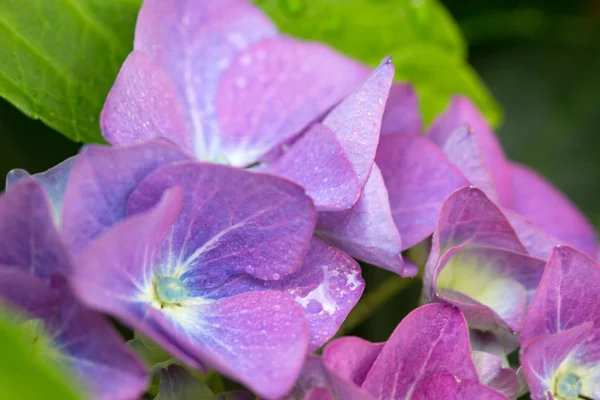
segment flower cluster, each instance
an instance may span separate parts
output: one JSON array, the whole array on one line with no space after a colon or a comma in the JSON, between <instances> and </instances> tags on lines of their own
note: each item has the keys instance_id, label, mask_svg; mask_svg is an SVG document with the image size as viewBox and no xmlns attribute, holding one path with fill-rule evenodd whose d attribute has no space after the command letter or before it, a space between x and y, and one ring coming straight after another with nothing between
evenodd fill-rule
<instances>
[{"instance_id":1,"label":"flower cluster","mask_svg":"<svg viewBox=\"0 0 600 400\"><path fill-rule=\"evenodd\" d=\"M31 176L23 170L12 170L0 200L0 298L31 337L37 349L73 371L89 399L133 399L147 392L152 378L158 384L157 399L252 398L247 391L214 394L197 376L217 372L238 382L263 399L512 399L529 390L533 399L600 399L600 273L596 232L575 207L535 172L507 160L493 132L469 100L458 96L425 132L411 85L393 82L394 66L387 57L373 70L324 46L283 36L251 2L244 0L145 0L137 20L134 49L123 65L101 113L101 129L110 146L93 145L46 172ZM353 336L331 340L364 291L361 267L356 260L391 271L403 277L423 276L423 303L399 324L386 343L371 343ZM402 256L402 252L419 244L429 251L425 266ZM128 345L105 314L136 333ZM508 355L519 349L520 364L509 363ZM160 355L147 355L149 347Z\"/></svg>"}]
</instances>

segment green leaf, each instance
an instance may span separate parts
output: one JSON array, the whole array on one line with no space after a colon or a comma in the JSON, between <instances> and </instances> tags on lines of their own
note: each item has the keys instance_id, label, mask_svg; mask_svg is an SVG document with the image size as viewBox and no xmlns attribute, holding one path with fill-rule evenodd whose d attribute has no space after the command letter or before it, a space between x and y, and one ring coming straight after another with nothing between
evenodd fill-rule
<instances>
[{"instance_id":1,"label":"green leaf","mask_svg":"<svg viewBox=\"0 0 600 400\"><path fill-rule=\"evenodd\" d=\"M21 325L12 321L4 316L0 316L0 374L0 386L3 399L48 399L75 400L80 398L68 384L68 380L58 371L64 371L52 363L39 352L32 351L32 344L27 341L27 337Z\"/></svg>"},{"instance_id":2,"label":"green leaf","mask_svg":"<svg viewBox=\"0 0 600 400\"><path fill-rule=\"evenodd\" d=\"M27 0L1 0L0 6L0 94L28 116L41 119L45 123L73 140L84 141L101 141L98 119L103 103L123 61L132 48L135 19L142 0Z\"/></svg>"},{"instance_id":3,"label":"green leaf","mask_svg":"<svg viewBox=\"0 0 600 400\"><path fill-rule=\"evenodd\" d=\"M334 47L373 66L377 65L385 55L392 54L397 71L396 79L413 83L418 91L424 116L427 123L443 110L453 94L462 93L470 97L494 126L499 124L501 117L500 108L479 78L466 61L466 46L457 26L442 5L437 0L255 0L273 19L282 31L303 38L327 42Z\"/></svg>"}]
</instances>

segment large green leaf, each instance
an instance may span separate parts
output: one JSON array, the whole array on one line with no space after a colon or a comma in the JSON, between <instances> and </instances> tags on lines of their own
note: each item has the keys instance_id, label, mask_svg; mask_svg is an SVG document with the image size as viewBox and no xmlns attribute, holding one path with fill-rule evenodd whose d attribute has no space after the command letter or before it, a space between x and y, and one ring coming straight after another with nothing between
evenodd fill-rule
<instances>
[{"instance_id":1,"label":"large green leaf","mask_svg":"<svg viewBox=\"0 0 600 400\"><path fill-rule=\"evenodd\" d=\"M73 140L88 141L101 141L98 118L105 98L124 59L132 48L135 19L142 0L0 0L0 95L8 100L30 117L40 119L45 123Z\"/></svg>"},{"instance_id":2,"label":"large green leaf","mask_svg":"<svg viewBox=\"0 0 600 400\"><path fill-rule=\"evenodd\" d=\"M448 13L437 0L255 0L272 17L282 31L304 38L326 42L346 53L374 66L386 55L393 54L397 72L397 79L412 82L417 88L426 122L430 122L446 105L451 95L461 93L468 95L479 107L494 126L502 119L500 109L484 85L466 61L466 49L464 41L456 25Z\"/></svg>"},{"instance_id":3,"label":"large green leaf","mask_svg":"<svg viewBox=\"0 0 600 400\"><path fill-rule=\"evenodd\" d=\"M75 400L80 398L67 382L66 376L62 376L59 372L59 368L52 364L38 352L32 350L32 344L27 342L28 338L22 327L3 316L0 316L0 397L4 399L18 399L29 400L48 399Z\"/></svg>"}]
</instances>

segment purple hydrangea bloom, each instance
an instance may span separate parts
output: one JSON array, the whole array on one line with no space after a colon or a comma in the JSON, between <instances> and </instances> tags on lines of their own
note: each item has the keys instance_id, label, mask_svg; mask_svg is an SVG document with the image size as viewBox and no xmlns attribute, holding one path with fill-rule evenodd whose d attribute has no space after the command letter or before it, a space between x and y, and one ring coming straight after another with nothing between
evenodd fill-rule
<instances>
[{"instance_id":1,"label":"purple hydrangea bloom","mask_svg":"<svg viewBox=\"0 0 600 400\"><path fill-rule=\"evenodd\" d=\"M526 323L521 336L521 360L533 400L554 399L600 398L600 267L597 262L578 251L566 246L560 246L555 249L551 256L527 316Z\"/></svg>"},{"instance_id":2,"label":"purple hydrangea bloom","mask_svg":"<svg viewBox=\"0 0 600 400\"><path fill-rule=\"evenodd\" d=\"M433 237L431 253L426 265L424 280L424 295L427 300L448 302L460 308L472 328L488 331L502 332L512 334L520 332L523 326L527 309L539 282L545 264L543 260L531 256L520 241L510 224L501 211L481 190L471 187L458 190L449 197L442 207Z\"/></svg>"},{"instance_id":3,"label":"purple hydrangea bloom","mask_svg":"<svg viewBox=\"0 0 600 400\"><path fill-rule=\"evenodd\" d=\"M211 2L146 0L139 14L133 51L125 62L109 95L101 116L101 125L104 136L111 144L132 144L158 137L170 139L195 159L226 164L282 176L303 186L320 212L319 236L355 257L401 274L410 275L417 272L411 270L405 271L400 253L403 249L400 235L394 226L385 188L374 163L385 104L394 74L393 66L388 58L368 77L368 69L320 44L299 41L279 34L271 22L248 0L226 0L215 6Z\"/></svg>"},{"instance_id":4,"label":"purple hydrangea bloom","mask_svg":"<svg viewBox=\"0 0 600 400\"><path fill-rule=\"evenodd\" d=\"M447 110L436 119L427 132L426 140L418 136L421 130L417 118L418 106L414 92L405 84L393 88L385 111L382 132L390 133L381 139L376 160L383 173L396 223L403 236L405 246L412 245L431 234L435 225L435 220L443 200L454 190L465 185L465 180L485 192L488 197L500 206L530 254L547 259L553 247L560 243L570 244L592 256L596 256L598 246L594 229L581 213L561 194L542 178L525 167L511 162L507 159L496 137L482 116L468 99L460 96L453 98ZM412 137L412 152L404 151ZM436 145L438 150L428 148L427 141ZM406 240L405 231L414 236L413 240ZM410 179L417 173L422 179ZM415 185L428 180L431 184Z\"/></svg>"},{"instance_id":5,"label":"purple hydrangea bloom","mask_svg":"<svg viewBox=\"0 0 600 400\"><path fill-rule=\"evenodd\" d=\"M53 208L42 185L31 178L23 178L8 189L0 198L0 298L22 315L25 327L38 347L43 342L42 352L64 364L80 379L84 390L91 399L129 399L143 394L147 384L146 371L140 361L128 350L119 334L103 316L82 306L73 296L65 280L72 268L68 254L60 239L53 220Z\"/></svg>"},{"instance_id":6,"label":"purple hydrangea bloom","mask_svg":"<svg viewBox=\"0 0 600 400\"><path fill-rule=\"evenodd\" d=\"M480 383L471 354L467 324L459 310L453 306L441 304L431 304L420 307L408 315L398 326L386 343L373 344L358 338L348 337L338 339L325 346L321 366L314 360L309 361L302 375L311 379L300 380L297 390L310 395L310 381L323 397L304 397L329 399L326 394L340 397L340 393L347 393L345 399L373 399L378 400L423 399L473 399L473 393L480 393L481 398L498 400L507 399L504 395ZM315 376L321 376L321 383ZM363 391L368 393L368 398Z\"/></svg>"},{"instance_id":7,"label":"purple hydrangea bloom","mask_svg":"<svg viewBox=\"0 0 600 400\"><path fill-rule=\"evenodd\" d=\"M193 366L200 366L205 363L247 385L262 396L275 398L287 393L298 374L308 347L314 349L334 334L347 313L362 294L363 285L358 264L343 253L312 237L316 216L313 204L300 187L280 178L216 164L181 161L157 169L140 182L127 198L127 218L106 231L91 242L78 260L72 279L77 293L88 305L114 315L163 346L178 358Z\"/></svg>"},{"instance_id":8,"label":"purple hydrangea bloom","mask_svg":"<svg viewBox=\"0 0 600 400\"><path fill-rule=\"evenodd\" d=\"M473 173L466 162L456 163L473 184L485 191L487 195L510 213L515 213L528 222L514 221L519 217L509 217L519 236L530 252L548 258L551 245L562 243L571 245L591 256L595 256L598 249L595 230L578 209L556 189L540 176L526 167L507 160L497 139L483 117L469 100L460 96L453 99L448 108L434 123L426 136L442 147L454 136L457 130L467 130L472 133L472 139L464 140L462 146L456 146L456 153L469 152L468 147L478 148L480 156L470 158L473 164L478 164L479 174L473 178Z\"/></svg>"}]
</instances>

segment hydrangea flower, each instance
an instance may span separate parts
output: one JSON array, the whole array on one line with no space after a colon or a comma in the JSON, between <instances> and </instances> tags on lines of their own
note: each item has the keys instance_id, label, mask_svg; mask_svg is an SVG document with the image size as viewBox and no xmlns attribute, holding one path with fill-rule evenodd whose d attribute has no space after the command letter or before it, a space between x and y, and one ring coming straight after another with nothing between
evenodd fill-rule
<instances>
[{"instance_id":1,"label":"hydrangea flower","mask_svg":"<svg viewBox=\"0 0 600 400\"><path fill-rule=\"evenodd\" d=\"M471 354L467 324L459 310L453 306L441 304L429 304L414 310L400 323L387 342L375 344L353 337L340 338L327 345L324 350L321 364L309 359L295 393L306 393L308 399L315 392L322 394L324 399L342 398L351 400L368 399L382 400L419 399L508 399L504 395L480 383ZM330 378L318 380L319 375Z\"/></svg>"},{"instance_id":2,"label":"hydrangea flower","mask_svg":"<svg viewBox=\"0 0 600 400\"><path fill-rule=\"evenodd\" d=\"M208 1L179 0L175 1L146 0L139 14L133 51L126 60L109 95L101 116L101 126L105 138L112 144L132 144L158 137L168 138L194 158L279 175L302 185L314 201L319 213L318 235L354 257L404 275L416 275L415 269L404 270L401 255L402 239L393 222L387 192L380 173L374 162L383 112L394 73L393 66L388 58L369 76L367 68L320 44L299 41L279 34L274 26L251 2L244 0L227 0L215 5Z\"/></svg>"},{"instance_id":3,"label":"hydrangea flower","mask_svg":"<svg viewBox=\"0 0 600 400\"><path fill-rule=\"evenodd\" d=\"M544 269L545 261L530 256L501 210L479 189L470 187L458 190L447 199L442 207L432 241L432 248L425 268L424 283L424 296L429 301L441 301L456 305L464 314L471 328L495 332L501 337L507 334L506 352L517 348L516 337L509 336L520 332L523 327L528 306L532 299Z\"/></svg>"},{"instance_id":4,"label":"hydrangea flower","mask_svg":"<svg viewBox=\"0 0 600 400\"><path fill-rule=\"evenodd\" d=\"M281 178L216 164L181 161L157 169L136 185L126 200L126 218L92 240L77 260L72 279L76 293L89 306L116 316L161 345L184 362L198 367L205 363L247 385L262 396L275 399L289 390L299 372L307 350L316 348L333 335L362 292L363 284L357 263L341 252L312 237L316 216L313 204L300 187ZM85 180L93 190L110 190L95 182ZM89 200L99 196L88 196L80 209L88 210Z\"/></svg>"},{"instance_id":5,"label":"hydrangea flower","mask_svg":"<svg viewBox=\"0 0 600 400\"><path fill-rule=\"evenodd\" d=\"M597 262L578 251L567 246L560 246L553 251L527 316L525 326L521 335L521 361L533 400L552 399L556 400L589 399L600 399L600 267Z\"/></svg>"},{"instance_id":6,"label":"hydrangea flower","mask_svg":"<svg viewBox=\"0 0 600 400\"><path fill-rule=\"evenodd\" d=\"M120 335L103 316L82 306L71 293L65 279L70 273L72 265L54 225L52 206L41 184L30 178L26 178L11 186L7 192L0 196L0 298L8 307L17 312L24 325L24 333L31 337L33 351L38 351L64 365L80 380L88 397L94 399L130 399L142 395L147 385L147 373L140 361L129 351Z\"/></svg>"},{"instance_id":7,"label":"hydrangea flower","mask_svg":"<svg viewBox=\"0 0 600 400\"><path fill-rule=\"evenodd\" d=\"M422 130L418 116L418 106L415 93L408 85L395 85L385 110L382 133L391 134L382 138L376 161L381 168L388 189L396 223L400 227L410 224L419 226L423 230L412 230L416 236L412 243L424 238L432 231L441 202L452 190L464 185L464 180L484 191L488 197L500 206L521 240L531 254L546 259L555 245L562 243L569 244L594 257L599 249L595 231L591 225L574 205L540 176L526 167L507 160L499 142L483 117L469 100L461 96L453 98L447 110L436 119L428 130L424 139L419 136ZM413 202L408 193L419 192L418 180L405 177L409 165L425 181L427 174L432 176L424 187L430 189L420 202ZM425 140L435 144L439 150L431 149ZM405 151L408 142L413 147L411 152ZM415 152L425 156L416 157ZM426 163L431 158L436 162Z\"/></svg>"}]
</instances>

